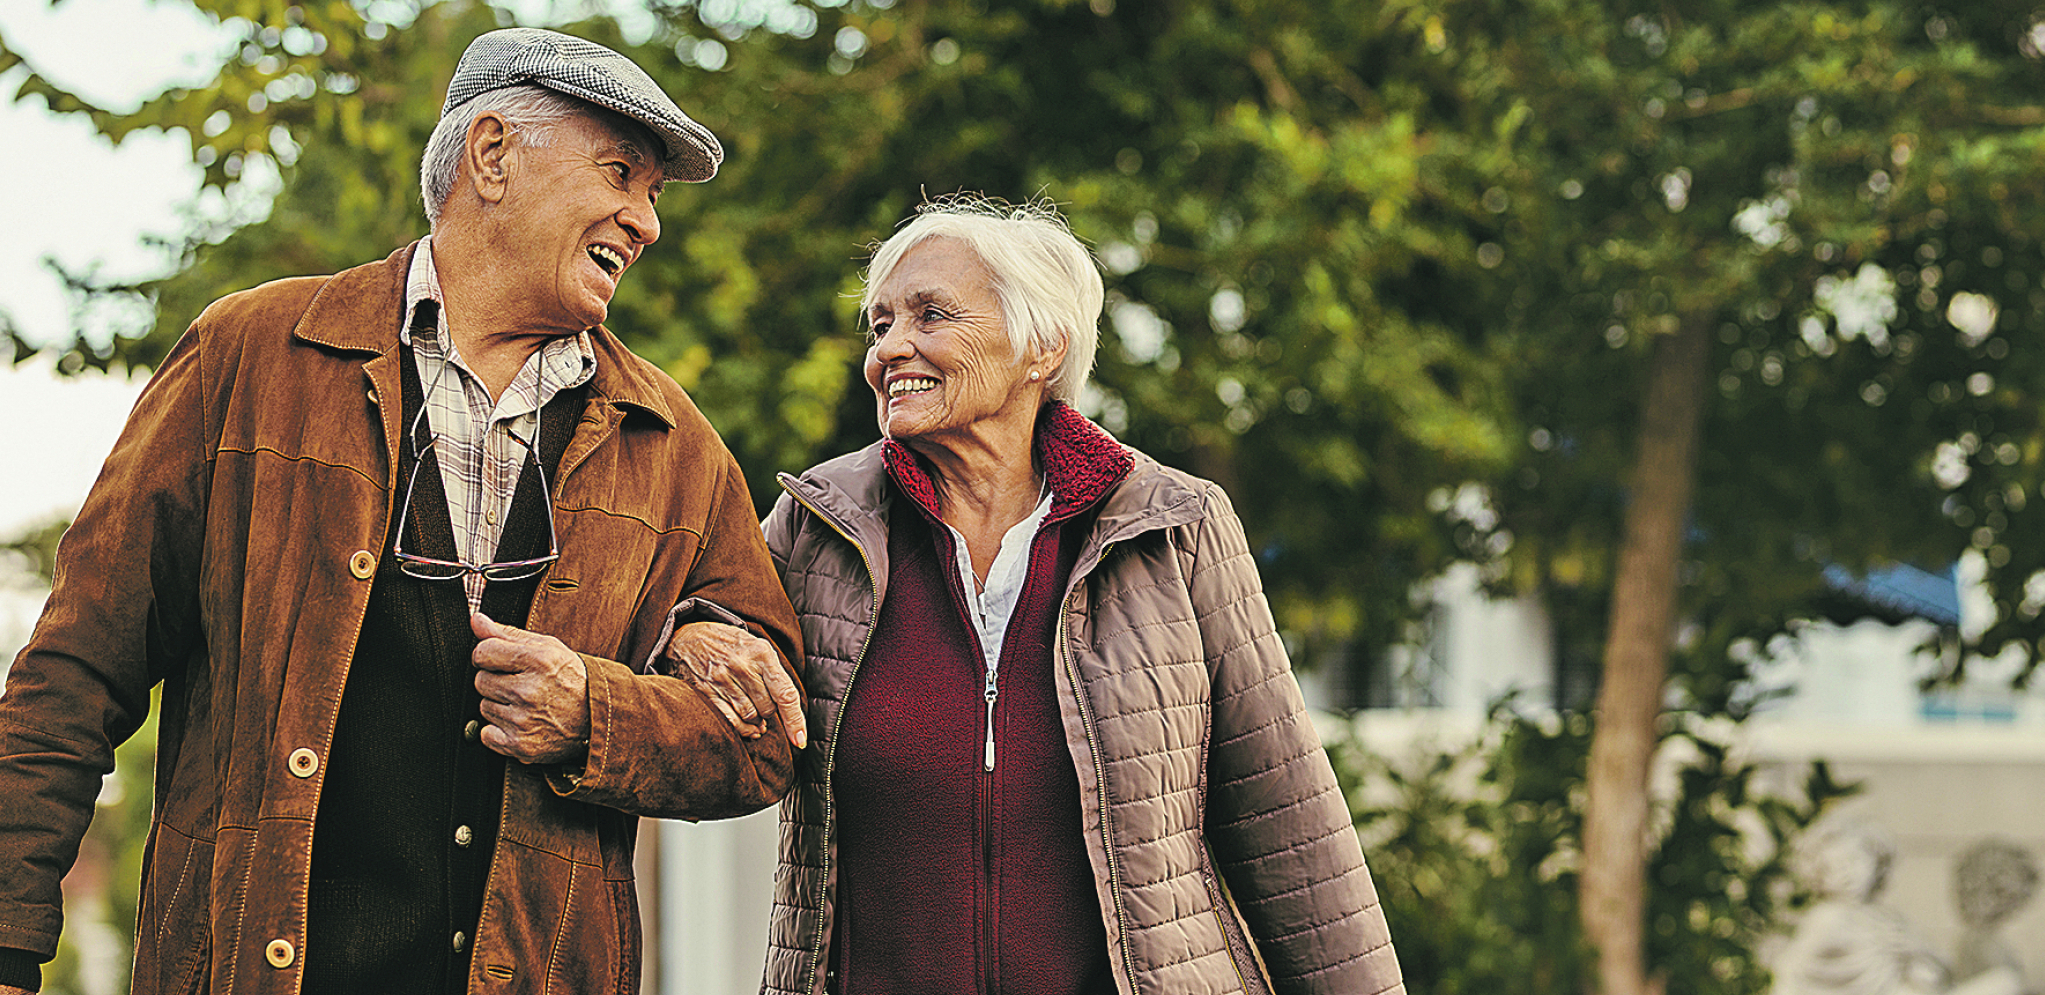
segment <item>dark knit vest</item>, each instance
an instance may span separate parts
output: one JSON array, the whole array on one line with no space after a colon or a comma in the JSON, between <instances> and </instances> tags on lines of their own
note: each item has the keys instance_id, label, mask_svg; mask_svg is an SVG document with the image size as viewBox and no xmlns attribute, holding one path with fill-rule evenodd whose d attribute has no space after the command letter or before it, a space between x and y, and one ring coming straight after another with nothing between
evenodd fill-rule
<instances>
[{"instance_id":1,"label":"dark knit vest","mask_svg":"<svg viewBox=\"0 0 2045 995\"><path fill-rule=\"evenodd\" d=\"M480 717L470 655L475 645L461 580L427 581L406 576L385 547L343 695L315 827L302 991L308 995L439 995L463 992L489 864L498 834L506 760L479 743ZM399 493L393 496L390 536L404 528L407 549L437 558L454 559L453 536L435 447L419 465L409 521L397 521L419 440L408 436L399 443ZM540 481L529 461L515 491L496 559L507 560L545 555L549 534ZM543 409L539 443L550 482L581 411L585 391L562 391ZM523 627L539 578L487 585L480 610L500 622ZM422 402L416 366L409 348L401 350L403 426L411 426Z\"/></svg>"},{"instance_id":2,"label":"dark knit vest","mask_svg":"<svg viewBox=\"0 0 2045 995\"><path fill-rule=\"evenodd\" d=\"M956 566L953 538L939 520L927 469L901 447L890 444L887 462L897 490L889 535L890 581L862 667L845 703L834 775L839 862L830 990L837 995L993 994L1104 995L1114 992L1102 915L1086 847L1074 757L1067 745L1056 692L1054 643L1062 595L1101 498L1129 469L1127 452L1062 405L1054 405L1040 425L1038 456L1056 496L1051 513L1029 547L1027 573L999 660L995 770L983 769L986 714L984 660Z\"/></svg>"}]
</instances>

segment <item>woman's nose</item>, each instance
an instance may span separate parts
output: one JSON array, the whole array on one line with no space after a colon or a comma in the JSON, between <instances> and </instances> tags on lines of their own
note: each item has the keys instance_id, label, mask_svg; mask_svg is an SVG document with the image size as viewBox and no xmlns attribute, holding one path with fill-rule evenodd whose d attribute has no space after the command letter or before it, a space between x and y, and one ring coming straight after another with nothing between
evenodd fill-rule
<instances>
[{"instance_id":1,"label":"woman's nose","mask_svg":"<svg viewBox=\"0 0 2045 995\"><path fill-rule=\"evenodd\" d=\"M873 343L870 351L875 358L882 361L905 358L913 352L910 336L898 330L892 325L880 333Z\"/></svg>"}]
</instances>

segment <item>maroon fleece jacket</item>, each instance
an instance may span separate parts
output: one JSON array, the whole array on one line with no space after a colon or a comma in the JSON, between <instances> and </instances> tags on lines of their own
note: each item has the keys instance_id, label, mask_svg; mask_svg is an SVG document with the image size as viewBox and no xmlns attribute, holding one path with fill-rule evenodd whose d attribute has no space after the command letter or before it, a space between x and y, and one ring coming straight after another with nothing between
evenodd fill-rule
<instances>
[{"instance_id":1,"label":"maroon fleece jacket","mask_svg":"<svg viewBox=\"0 0 2045 995\"><path fill-rule=\"evenodd\" d=\"M898 490L889 539L890 582L858 680L845 705L835 789L839 801L840 903L832 944L830 990L838 995L997 995L1108 995L1113 992L1104 927L1084 841L1076 771L1062 728L1053 673L1055 626L1060 601L1097 502L1130 468L1127 453L1097 432L1074 432L1055 404L1039 427L1037 456L1054 492L1053 508L1029 549L1027 576L1004 641L998 672L995 769L984 769L985 667L956 568L952 536L937 519L935 493L926 468L906 448L890 444L887 463Z\"/></svg>"}]
</instances>

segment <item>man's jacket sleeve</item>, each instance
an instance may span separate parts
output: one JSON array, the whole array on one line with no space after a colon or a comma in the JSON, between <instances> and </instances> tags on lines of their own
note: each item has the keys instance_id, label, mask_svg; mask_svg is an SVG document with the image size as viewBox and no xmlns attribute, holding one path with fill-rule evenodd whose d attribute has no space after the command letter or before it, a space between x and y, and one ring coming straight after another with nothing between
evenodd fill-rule
<instances>
[{"instance_id":1,"label":"man's jacket sleeve","mask_svg":"<svg viewBox=\"0 0 2045 995\"><path fill-rule=\"evenodd\" d=\"M590 738L588 761L574 777L553 777L556 790L572 798L648 816L696 820L732 817L756 811L776 802L793 784L793 748L777 722L758 738L744 739L701 692L671 676L585 655L589 674ZM798 676L802 652L793 611L777 577L760 532L747 485L734 459L720 446L719 486L682 594L742 619L750 631L772 642L790 678Z\"/></svg>"},{"instance_id":2,"label":"man's jacket sleeve","mask_svg":"<svg viewBox=\"0 0 2045 995\"><path fill-rule=\"evenodd\" d=\"M146 387L93 488L59 546L53 589L31 638L8 671L0 705L0 867L0 946L48 956L54 952L62 916L61 880L75 860L105 774L113 770L113 750L146 720L152 687L204 652L199 632L201 551L210 463L203 416L205 388L198 337L187 334Z\"/></svg>"}]
</instances>

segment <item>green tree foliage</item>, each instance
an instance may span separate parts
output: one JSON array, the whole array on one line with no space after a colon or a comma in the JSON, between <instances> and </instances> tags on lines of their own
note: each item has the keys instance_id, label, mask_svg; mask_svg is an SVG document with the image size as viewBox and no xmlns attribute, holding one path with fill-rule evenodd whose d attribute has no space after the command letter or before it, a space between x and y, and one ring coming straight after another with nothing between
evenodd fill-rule
<instances>
[{"instance_id":1,"label":"green tree foliage","mask_svg":"<svg viewBox=\"0 0 2045 995\"><path fill-rule=\"evenodd\" d=\"M1482 120L1423 138L1416 129L1432 93L1387 75L1421 45L1425 19L1410 10L1338 18L1306 5L1203 5L1170 12L1139 4L759 3L656 6L634 39L609 19L569 27L632 53L726 142L729 157L717 180L663 197L664 244L637 265L614 305L611 326L690 389L750 471L758 499L772 499L771 477L871 440L871 402L855 370L863 344L850 300L864 252L929 195L966 187L1014 199L1051 196L1110 261L1113 304L1092 411L1138 447L1226 482L1246 511L1283 621L1314 651L1340 640L1385 645L1399 638L1412 584L1459 553L1423 499L1432 489L1499 470L1510 449L1499 421L1509 394L1473 314L1459 314L1442 271L1475 270L1467 220L1484 185L1469 178L1510 163L1510 141ZM111 135L139 127L187 127L211 183L230 185L265 156L288 177L268 219L228 232L200 232L177 275L132 289L155 303L156 326L81 359L150 365L208 300L276 275L328 271L382 255L423 231L412 164L437 111L437 94L465 41L505 17L475 5L198 3L243 27L247 43L213 86L168 95L127 116L91 111ZM75 109L84 103L34 76L23 91Z\"/></svg>"},{"instance_id":2,"label":"green tree foliage","mask_svg":"<svg viewBox=\"0 0 2045 995\"><path fill-rule=\"evenodd\" d=\"M1520 586L1607 587L1623 493L1616 488L1638 418L1643 356L1686 315L1703 315L1715 329L1711 393L1688 551L1688 610L1761 642L1821 610L1824 566L1916 562L1938 570L1970 546L1987 555L1997 590L2015 592L2038 564L2016 565L2019 549L2002 538L2036 489L2021 454L2038 439L2031 405L2015 398L2034 358L2007 338L2037 314L2038 251L2012 170L2039 139L2033 9L2016 3L1975 3L1964 16L1912 4L1719 4L1611 6L1607 16L1537 25L1469 45L1509 65L1548 168L1531 189L1505 191L1508 220L1528 197L1541 204L1526 240L1504 237L1498 291L1510 291L1501 324L1529 330L1517 354L1533 375L1514 379L1528 445L1497 495ZM1970 473L1958 492L1932 466L1944 444ZM2007 637L2036 637L2013 613L1977 650L1999 653ZM1963 332L1948 315L1957 310L1986 304L1992 328Z\"/></svg>"},{"instance_id":3,"label":"green tree foliage","mask_svg":"<svg viewBox=\"0 0 2045 995\"><path fill-rule=\"evenodd\" d=\"M0 550L19 559L21 567L29 574L46 586L53 581L57 546L69 523L66 519L58 518L27 527L18 534L0 541Z\"/></svg>"},{"instance_id":4,"label":"green tree foliage","mask_svg":"<svg viewBox=\"0 0 2045 995\"><path fill-rule=\"evenodd\" d=\"M2019 360L2006 337L2036 286L2035 247L2001 155L2038 142L2036 13L2027 4L1977 3L1964 16L1917 4L1553 2L1444 4L1439 51L1471 100L1523 108L1527 170L1483 195L1496 220L1483 259L1496 278L1471 287L1517 363L1513 408L1527 434L1510 476L1492 480L1497 527L1471 536L1473 549L1496 553L1500 585L1587 610L1560 625L1609 631L1590 789L1585 911L1601 950L1600 987L1610 995L1635 995L1676 970L1654 947L1645 860L1634 850L1674 616L1695 624L1715 649L1764 646L1794 623L1825 612L1827 566L1859 570L1901 559L1943 568L1969 547L1984 553L2002 618L1972 652L2027 651L2038 635L2035 608L2016 597L2036 567L2002 538L2026 504L2025 442L2038 440L2032 406L2003 407ZM1675 670L1679 698L1708 710L1739 709L1745 669L1729 653L1686 654ZM1671 368L1666 387L1708 382L1707 404L1663 425L1682 392L1650 393L1648 370L1682 344L1693 358ZM1987 280L1962 286L1947 271L1992 270ZM1686 456L1691 436L1702 437L1702 457Z\"/></svg>"}]
</instances>

